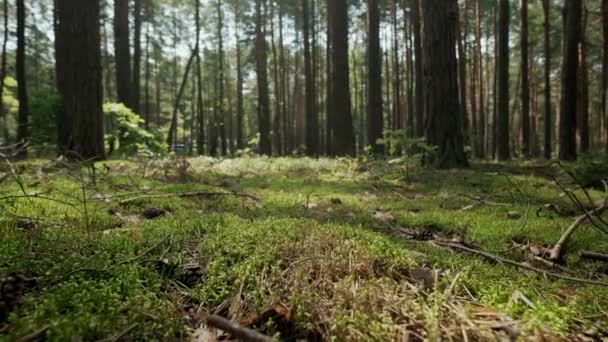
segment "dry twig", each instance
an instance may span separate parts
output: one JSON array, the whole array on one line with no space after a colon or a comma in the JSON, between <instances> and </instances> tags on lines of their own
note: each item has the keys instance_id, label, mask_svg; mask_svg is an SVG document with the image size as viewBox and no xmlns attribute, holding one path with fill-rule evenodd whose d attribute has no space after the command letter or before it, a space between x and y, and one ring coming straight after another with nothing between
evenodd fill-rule
<instances>
[{"instance_id":1,"label":"dry twig","mask_svg":"<svg viewBox=\"0 0 608 342\"><path fill-rule=\"evenodd\" d=\"M270 337L253 330L244 327L236 324L220 316L212 315L207 320L207 324L212 327L222 330L231 334L235 338L245 341L256 342L269 342L273 340Z\"/></svg>"}]
</instances>

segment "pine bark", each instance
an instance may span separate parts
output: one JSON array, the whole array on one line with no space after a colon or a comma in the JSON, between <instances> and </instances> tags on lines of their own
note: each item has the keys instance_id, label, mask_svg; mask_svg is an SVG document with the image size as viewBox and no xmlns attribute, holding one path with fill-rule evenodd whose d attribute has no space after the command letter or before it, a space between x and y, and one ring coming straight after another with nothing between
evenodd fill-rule
<instances>
[{"instance_id":1,"label":"pine bark","mask_svg":"<svg viewBox=\"0 0 608 342\"><path fill-rule=\"evenodd\" d=\"M577 131L580 148L580 152L585 153L589 152L590 146L589 107L589 85L587 44L586 39L587 14L586 11L583 15L583 21L581 33L579 41L579 59L578 72L579 80L577 104L577 112L578 116L577 121Z\"/></svg>"},{"instance_id":2,"label":"pine bark","mask_svg":"<svg viewBox=\"0 0 608 342\"><path fill-rule=\"evenodd\" d=\"M130 49L129 14L129 0L114 0L114 37L115 51L117 96L118 102L122 103L132 109L134 108L131 91L131 76Z\"/></svg>"},{"instance_id":3,"label":"pine bark","mask_svg":"<svg viewBox=\"0 0 608 342\"><path fill-rule=\"evenodd\" d=\"M88 2L80 0L57 0L56 7L58 21L57 25L56 48L56 62L58 87L63 103L63 110L58 119L59 150L61 154L71 159L83 160L104 159L103 132L102 91L101 42L99 22L100 12L100 6L98 1Z\"/></svg>"},{"instance_id":4,"label":"pine bark","mask_svg":"<svg viewBox=\"0 0 608 342\"><path fill-rule=\"evenodd\" d=\"M529 55L529 36L528 13L528 0L520 0L520 9L521 53L521 75L522 79L521 86L521 98L520 96L522 116L521 118L522 152L524 157L531 157L531 146L530 137L531 139L530 125L531 121L530 116L530 102Z\"/></svg>"},{"instance_id":5,"label":"pine bark","mask_svg":"<svg viewBox=\"0 0 608 342\"><path fill-rule=\"evenodd\" d=\"M355 153L355 139L351 109L351 100L349 75L348 32L348 6L346 0L328 0L329 22L331 26L330 35L331 44L332 84L332 96L331 96L333 115L332 119L333 125L333 143L332 149L335 154L339 156L353 156Z\"/></svg>"},{"instance_id":6,"label":"pine bark","mask_svg":"<svg viewBox=\"0 0 608 342\"><path fill-rule=\"evenodd\" d=\"M582 0L566 0L564 12L565 16L565 33L562 66L562 87L560 116L560 128L559 135L560 139L559 154L559 160L572 161L577 159L576 133L577 127L577 110L578 68L578 49L581 32Z\"/></svg>"},{"instance_id":7,"label":"pine bark","mask_svg":"<svg viewBox=\"0 0 608 342\"><path fill-rule=\"evenodd\" d=\"M8 21L8 0L3 0L3 31L4 29L2 48L0 64L0 99L3 99L4 93L5 80L7 72L7 48L9 32ZM6 110L4 104L0 102L0 119L2 126L2 132L4 140L4 143L8 144L9 138L9 134L7 124L7 115Z\"/></svg>"},{"instance_id":8,"label":"pine bark","mask_svg":"<svg viewBox=\"0 0 608 342\"><path fill-rule=\"evenodd\" d=\"M423 67L422 54L422 41L421 30L422 30L420 14L420 2L425 0L412 0L412 11L414 31L415 79L415 111L416 121L415 135L420 138L424 136L425 123L424 92Z\"/></svg>"},{"instance_id":9,"label":"pine bark","mask_svg":"<svg viewBox=\"0 0 608 342\"><path fill-rule=\"evenodd\" d=\"M24 146L29 139L29 103L26 78L26 64L25 57L26 39L25 35L26 23L26 10L24 0L17 0L17 41L16 64L16 70L18 86L18 95L19 107L18 112L17 143ZM19 153L19 157L23 158L27 156L27 150L22 148Z\"/></svg>"},{"instance_id":10,"label":"pine bark","mask_svg":"<svg viewBox=\"0 0 608 342\"><path fill-rule=\"evenodd\" d=\"M423 0L421 4L422 10L424 46L423 51L425 78L426 107L428 116L426 136L429 144L438 148L436 155L431 161L436 167L445 169L450 168L467 167L468 163L464 148L464 143L458 85L458 61L456 57L456 44L457 36L454 21L458 20L456 13L457 0Z\"/></svg>"},{"instance_id":11,"label":"pine bark","mask_svg":"<svg viewBox=\"0 0 608 342\"><path fill-rule=\"evenodd\" d=\"M268 81L267 60L267 45L265 33L263 25L262 0L256 0L255 6L256 18L255 33L256 31L255 45L256 69L258 93L258 122L260 138L259 151L261 155L272 155L272 145L270 137L270 106Z\"/></svg>"},{"instance_id":12,"label":"pine bark","mask_svg":"<svg viewBox=\"0 0 608 342\"><path fill-rule=\"evenodd\" d=\"M205 155L205 141L206 137L205 132L206 127L205 124L204 112L203 89L202 64L200 47L201 31L200 7L201 5L200 0L196 0L195 7L196 44L195 42L196 58L196 96L197 110L196 114L198 123L197 130L197 151L199 155Z\"/></svg>"},{"instance_id":13,"label":"pine bark","mask_svg":"<svg viewBox=\"0 0 608 342\"><path fill-rule=\"evenodd\" d=\"M133 81L132 92L133 110L136 114L141 112L141 71L142 49L141 45L142 25L142 0L134 0L133 13L134 23L133 46L133 72L132 83Z\"/></svg>"},{"instance_id":14,"label":"pine bark","mask_svg":"<svg viewBox=\"0 0 608 342\"><path fill-rule=\"evenodd\" d=\"M367 55L368 81L367 91L368 95L367 116L368 140L375 153L382 154L384 150L383 145L378 144L377 141L382 138L383 132L383 109L382 86L382 53L380 43L380 13L379 0L367 0L368 14L367 22L368 26Z\"/></svg>"},{"instance_id":15,"label":"pine bark","mask_svg":"<svg viewBox=\"0 0 608 342\"><path fill-rule=\"evenodd\" d=\"M509 101L509 80L510 76L509 69L509 43L510 9L510 0L499 0L498 17L498 28L497 81L497 106L496 139L497 151L496 156L499 161L504 161L510 159L510 124Z\"/></svg>"},{"instance_id":16,"label":"pine bark","mask_svg":"<svg viewBox=\"0 0 608 342\"><path fill-rule=\"evenodd\" d=\"M552 135L553 129L551 83L551 64L552 60L551 45L551 38L550 7L550 0L542 0L543 11L544 15L544 53L545 57L544 74L544 144L544 155L545 159L549 160L552 158L553 148ZM605 0L607 4L608 0Z\"/></svg>"}]
</instances>

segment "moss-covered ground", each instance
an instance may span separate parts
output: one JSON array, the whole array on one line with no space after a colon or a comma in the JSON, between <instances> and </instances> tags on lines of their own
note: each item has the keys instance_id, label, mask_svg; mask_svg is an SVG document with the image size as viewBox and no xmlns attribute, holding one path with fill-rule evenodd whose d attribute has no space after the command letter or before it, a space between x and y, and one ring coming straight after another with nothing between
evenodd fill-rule
<instances>
[{"instance_id":1,"label":"moss-covered ground","mask_svg":"<svg viewBox=\"0 0 608 342\"><path fill-rule=\"evenodd\" d=\"M229 160L201 159L153 161L112 161L95 164L95 169L42 160L15 163L16 180L6 164L0 168L0 279L23 277L36 281L22 285L24 291L1 290L17 297L18 304L0 311L0 340L37 339L56 341L131 340L210 340L221 333L204 326L206 316L215 313L281 340L387 341L392 340L492 340L503 339L588 340L608 338L608 288L557 279L435 245L432 241L408 240L394 233L402 229L464 241L473 248L542 268L514 243L538 248L552 246L579 213L551 178L559 169L534 164L475 165L471 170L433 171L380 161L245 158ZM569 276L608 282L607 264L582 260L579 251L608 252L608 237L584 225L569 244L559 273ZM195 197L177 196L187 192L208 192ZM600 198L602 192L591 192L591 196Z\"/></svg>"}]
</instances>

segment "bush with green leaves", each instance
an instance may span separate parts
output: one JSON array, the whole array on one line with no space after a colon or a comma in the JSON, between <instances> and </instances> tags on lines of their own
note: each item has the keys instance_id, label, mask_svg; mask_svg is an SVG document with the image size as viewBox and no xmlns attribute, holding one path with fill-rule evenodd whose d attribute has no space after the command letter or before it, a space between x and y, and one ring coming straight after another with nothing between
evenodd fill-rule
<instances>
[{"instance_id":1,"label":"bush with green leaves","mask_svg":"<svg viewBox=\"0 0 608 342\"><path fill-rule=\"evenodd\" d=\"M32 134L31 137L31 143L35 148L44 150L55 149L55 145L57 141L57 119L58 115L62 110L62 104L60 94L50 91L41 91L32 94L30 101L31 125Z\"/></svg>"},{"instance_id":2,"label":"bush with green leaves","mask_svg":"<svg viewBox=\"0 0 608 342\"><path fill-rule=\"evenodd\" d=\"M118 148L114 150L114 148L109 148L120 155L138 155L151 156L163 154L167 152L168 148L164 142L161 135L148 131L140 126L145 122L138 114L134 113L131 109L120 103L106 103L103 108L105 116L109 122L106 128L105 140L108 145L112 145L118 142Z\"/></svg>"}]
</instances>

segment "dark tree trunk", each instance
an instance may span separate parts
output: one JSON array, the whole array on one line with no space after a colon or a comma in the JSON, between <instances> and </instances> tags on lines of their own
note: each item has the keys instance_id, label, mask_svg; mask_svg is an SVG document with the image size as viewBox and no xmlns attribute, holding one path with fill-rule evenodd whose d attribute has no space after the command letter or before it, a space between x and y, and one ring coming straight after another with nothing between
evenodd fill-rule
<instances>
[{"instance_id":1,"label":"dark tree trunk","mask_svg":"<svg viewBox=\"0 0 608 342\"><path fill-rule=\"evenodd\" d=\"M581 32L582 0L566 0L564 12L565 16L565 34L562 67L562 87L560 117L560 135L559 160L572 161L577 159L576 133L577 127L577 100L578 78L578 49Z\"/></svg>"},{"instance_id":2,"label":"dark tree trunk","mask_svg":"<svg viewBox=\"0 0 608 342\"><path fill-rule=\"evenodd\" d=\"M326 32L326 152L328 156L334 155L333 148L333 112L332 107L333 103L332 94L333 89L332 82L332 57L331 28L329 16L329 5L332 0L326 0L328 14Z\"/></svg>"},{"instance_id":3,"label":"dark tree trunk","mask_svg":"<svg viewBox=\"0 0 608 342\"><path fill-rule=\"evenodd\" d=\"M275 4L271 2L270 7L271 40L272 56L272 72L274 92L274 111L273 124L273 135L275 155L281 155L284 149L282 145L281 123L282 119L281 108L281 92L282 90L280 86L279 75L279 58L277 50L277 45L275 39L274 25L275 21Z\"/></svg>"},{"instance_id":4,"label":"dark tree trunk","mask_svg":"<svg viewBox=\"0 0 608 342\"><path fill-rule=\"evenodd\" d=\"M405 125L402 108L401 91L401 70L399 55L399 37L397 15L398 8L397 7L397 0L392 0L391 18L393 34L392 51L393 76L392 80L393 98L392 113L396 128L401 129L405 128Z\"/></svg>"},{"instance_id":5,"label":"dark tree trunk","mask_svg":"<svg viewBox=\"0 0 608 342\"><path fill-rule=\"evenodd\" d=\"M577 112L578 116L577 121L577 127L578 139L580 146L580 151L583 153L588 153L590 146L589 109L589 83L587 53L586 31L587 19L587 13L585 12L583 17L583 21L579 44L579 58L578 73L579 79L577 105Z\"/></svg>"},{"instance_id":6,"label":"dark tree trunk","mask_svg":"<svg viewBox=\"0 0 608 342\"><path fill-rule=\"evenodd\" d=\"M18 85L18 99L19 103L17 135L17 143L24 146L27 142L29 138L29 103L26 80L25 51L26 39L25 35L26 23L26 12L24 0L17 0L17 42L16 65L16 74ZM24 148L19 151L19 157L27 157L27 150Z\"/></svg>"},{"instance_id":7,"label":"dark tree trunk","mask_svg":"<svg viewBox=\"0 0 608 342\"><path fill-rule=\"evenodd\" d=\"M520 97L522 115L521 117L522 153L524 157L530 157L531 153L531 148L530 139L531 135L530 128L530 104L529 59L529 40L528 17L528 0L520 0L520 7L521 53L521 75L522 79L521 86L521 99Z\"/></svg>"},{"instance_id":8,"label":"dark tree trunk","mask_svg":"<svg viewBox=\"0 0 608 342\"><path fill-rule=\"evenodd\" d=\"M197 113L196 113L198 125L197 129L197 151L198 155L205 155L205 127L204 112L203 89L202 64L200 46L201 21L200 14L200 0L196 0L195 7L196 44L195 42L196 58L196 93Z\"/></svg>"},{"instance_id":9,"label":"dark tree trunk","mask_svg":"<svg viewBox=\"0 0 608 342\"><path fill-rule=\"evenodd\" d=\"M216 102L217 100L217 115L216 120L217 128L221 144L222 155L226 156L228 152L225 119L225 103L226 105L224 92L225 88L225 77L224 54L223 29L223 16L222 1L218 0L216 4L217 14L217 19L218 55L218 92Z\"/></svg>"},{"instance_id":10,"label":"dark tree trunk","mask_svg":"<svg viewBox=\"0 0 608 342\"><path fill-rule=\"evenodd\" d=\"M83 160L104 159L103 132L102 93L101 44L99 21L100 6L98 1L88 2L80 0L57 0L56 5L57 17L56 60L58 88L63 100L63 111L58 118L59 149L62 154L72 159Z\"/></svg>"},{"instance_id":11,"label":"dark tree trunk","mask_svg":"<svg viewBox=\"0 0 608 342\"><path fill-rule=\"evenodd\" d=\"M142 21L142 4L143 0L134 0L133 14L134 22L133 49L133 72L132 83L133 81L132 91L133 111L136 113L140 113L141 109L141 62L142 52L141 43Z\"/></svg>"},{"instance_id":12,"label":"dark tree trunk","mask_svg":"<svg viewBox=\"0 0 608 342\"><path fill-rule=\"evenodd\" d=\"M245 148L243 137L243 128L244 114L243 85L242 54L240 32L241 10L238 6L236 10L235 21L236 58L237 78L236 80L237 84L237 90L236 127L236 141L237 149L241 150Z\"/></svg>"},{"instance_id":13,"label":"dark tree trunk","mask_svg":"<svg viewBox=\"0 0 608 342\"><path fill-rule=\"evenodd\" d=\"M144 126L146 130L150 129L151 110L150 89L150 79L151 75L150 64L150 35L149 28L149 23L146 28L145 53L145 63L144 70L145 68L144 97L144 119L145 121Z\"/></svg>"},{"instance_id":14,"label":"dark tree trunk","mask_svg":"<svg viewBox=\"0 0 608 342\"><path fill-rule=\"evenodd\" d=\"M466 39L466 26L464 35L461 28L461 16L465 18L467 17L466 7L469 1L465 1L465 11L462 16L460 12L460 6L457 4L454 8L456 12L456 20L452 23L455 25L454 29L456 33L456 43L458 55L459 95L461 115L463 124L463 130L464 134L463 137L465 145L469 142L471 134L471 124L475 125L476 123L474 110L473 110L471 123L469 120L469 115L467 105L467 48L465 39Z\"/></svg>"},{"instance_id":15,"label":"dark tree trunk","mask_svg":"<svg viewBox=\"0 0 608 342\"><path fill-rule=\"evenodd\" d=\"M125 104L129 108L134 108L132 99L131 88L130 42L129 25L129 0L114 0L114 22L115 50L117 93L118 102Z\"/></svg>"},{"instance_id":16,"label":"dark tree trunk","mask_svg":"<svg viewBox=\"0 0 608 342\"><path fill-rule=\"evenodd\" d=\"M468 167L468 162L464 150L464 144L462 132L462 120L459 100L458 81L458 62L456 56L456 42L457 38L454 21L458 19L456 15L457 0L425 0L421 2L422 9L424 46L423 53L425 76L425 86L427 117L427 129L426 136L429 144L437 147L436 156L432 160L434 165L440 168Z\"/></svg>"},{"instance_id":17,"label":"dark tree trunk","mask_svg":"<svg viewBox=\"0 0 608 342\"><path fill-rule=\"evenodd\" d=\"M258 92L258 120L260 139L260 153L268 156L272 155L272 145L270 137L270 108L268 80L267 61L267 45L265 33L263 25L262 0L256 0L255 6L256 12L256 36L255 41L256 63L257 82Z\"/></svg>"},{"instance_id":18,"label":"dark tree trunk","mask_svg":"<svg viewBox=\"0 0 608 342\"><path fill-rule=\"evenodd\" d=\"M412 0L412 11L414 30L414 44L415 66L415 93L416 129L415 127L416 137L423 137L425 133L424 130L425 128L424 117L425 119L424 96L423 63L422 58L422 45L420 9L420 2L425 0Z\"/></svg>"},{"instance_id":19,"label":"dark tree trunk","mask_svg":"<svg viewBox=\"0 0 608 342\"><path fill-rule=\"evenodd\" d=\"M482 18L481 11L481 0L476 0L475 9L476 25L475 40L476 38L475 65L475 76L477 80L476 89L476 97L478 113L477 142L476 154L478 158L485 158L486 154L486 125L487 125L484 96L484 79L483 68L482 43L481 18Z\"/></svg>"},{"instance_id":20,"label":"dark tree trunk","mask_svg":"<svg viewBox=\"0 0 608 342\"><path fill-rule=\"evenodd\" d=\"M497 159L501 161L510 159L510 134L509 89L509 40L510 10L510 4L509 0L499 0L498 17L498 28L497 83L497 116L496 129Z\"/></svg>"},{"instance_id":21,"label":"dark tree trunk","mask_svg":"<svg viewBox=\"0 0 608 342\"><path fill-rule=\"evenodd\" d=\"M305 78L305 97L306 119L306 151L307 155L313 157L318 156L319 152L318 141L319 143L319 128L317 112L315 102L316 88L313 71L313 64L310 41L311 31L310 26L311 20L309 13L309 0L302 0L301 2L302 6L304 50Z\"/></svg>"},{"instance_id":22,"label":"dark tree trunk","mask_svg":"<svg viewBox=\"0 0 608 342\"><path fill-rule=\"evenodd\" d=\"M3 0L3 25L4 33L2 47L0 66L0 99L3 99L4 93L5 80L7 72L7 48L9 32L8 23L8 0ZM2 132L5 144L8 144L9 140L9 134L7 124L7 115L6 110L3 103L0 100L0 118L2 126Z\"/></svg>"},{"instance_id":23,"label":"dark tree trunk","mask_svg":"<svg viewBox=\"0 0 608 342\"><path fill-rule=\"evenodd\" d=\"M605 147L605 151L608 152L608 100L607 102L608 94L608 0L602 0L602 20L603 42L602 67L602 90L601 101L602 107L601 112L601 116L603 124L602 130L604 139L603 143Z\"/></svg>"},{"instance_id":24,"label":"dark tree trunk","mask_svg":"<svg viewBox=\"0 0 608 342\"><path fill-rule=\"evenodd\" d=\"M177 130L179 109L181 101L188 79L189 73L197 52L193 50L191 55L187 62L182 81L175 99L170 127L169 129L167 141L170 151L173 145L177 142Z\"/></svg>"},{"instance_id":25,"label":"dark tree trunk","mask_svg":"<svg viewBox=\"0 0 608 342\"><path fill-rule=\"evenodd\" d=\"M329 0L328 4L329 22L331 26L330 35L331 45L332 75L332 97L331 97L333 113L333 152L337 155L342 156L355 154L355 140L351 109L351 103L349 73L348 34L348 8L346 0Z\"/></svg>"},{"instance_id":26,"label":"dark tree trunk","mask_svg":"<svg viewBox=\"0 0 608 342\"><path fill-rule=\"evenodd\" d=\"M543 11L544 15L544 52L545 56L544 75L544 157L549 161L552 157L553 148L552 137L553 125L551 85L551 63L552 59L551 44L550 4L550 0L542 0Z\"/></svg>"},{"instance_id":27,"label":"dark tree trunk","mask_svg":"<svg viewBox=\"0 0 608 342\"><path fill-rule=\"evenodd\" d=\"M367 117L368 135L368 140L375 153L382 154L384 150L384 146L376 142L383 137L383 110L382 87L382 53L380 43L380 15L379 0L367 0L368 12L368 16L367 20L368 28L368 43L367 52L368 74L368 83L367 87L368 97Z\"/></svg>"}]
</instances>

